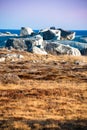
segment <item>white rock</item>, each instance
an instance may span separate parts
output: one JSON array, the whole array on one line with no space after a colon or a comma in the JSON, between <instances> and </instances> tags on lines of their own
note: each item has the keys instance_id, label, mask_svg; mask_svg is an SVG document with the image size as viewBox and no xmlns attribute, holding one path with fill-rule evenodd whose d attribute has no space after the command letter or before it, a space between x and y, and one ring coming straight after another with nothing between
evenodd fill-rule
<instances>
[{"instance_id":1,"label":"white rock","mask_svg":"<svg viewBox=\"0 0 87 130\"><path fill-rule=\"evenodd\" d=\"M17 34L13 34L9 32L5 32L7 33L0 33L1 38L3 36L19 36Z\"/></svg>"},{"instance_id":2,"label":"white rock","mask_svg":"<svg viewBox=\"0 0 87 130\"><path fill-rule=\"evenodd\" d=\"M22 27L20 32L20 36L24 36L31 35L33 32L34 31L30 28L28 27Z\"/></svg>"},{"instance_id":3,"label":"white rock","mask_svg":"<svg viewBox=\"0 0 87 130\"><path fill-rule=\"evenodd\" d=\"M35 40L34 41L33 45L38 46L40 46L40 48L43 48L43 37L41 35L37 35L31 38Z\"/></svg>"},{"instance_id":4,"label":"white rock","mask_svg":"<svg viewBox=\"0 0 87 130\"><path fill-rule=\"evenodd\" d=\"M55 49L56 51L62 54L66 54L76 56L81 56L81 54L79 50L73 47L71 47L68 45L69 46L61 44L56 48Z\"/></svg>"},{"instance_id":5,"label":"white rock","mask_svg":"<svg viewBox=\"0 0 87 130\"><path fill-rule=\"evenodd\" d=\"M43 49L39 48L35 46L33 48L33 53L37 54L46 55L47 55L47 52Z\"/></svg>"},{"instance_id":6,"label":"white rock","mask_svg":"<svg viewBox=\"0 0 87 130\"><path fill-rule=\"evenodd\" d=\"M81 54L79 50L75 48L68 45L64 45L59 43L52 42L54 43L51 42L51 43L46 44L45 49L48 53L54 54L58 54L56 55L61 54L66 54L76 56L80 56Z\"/></svg>"}]
</instances>

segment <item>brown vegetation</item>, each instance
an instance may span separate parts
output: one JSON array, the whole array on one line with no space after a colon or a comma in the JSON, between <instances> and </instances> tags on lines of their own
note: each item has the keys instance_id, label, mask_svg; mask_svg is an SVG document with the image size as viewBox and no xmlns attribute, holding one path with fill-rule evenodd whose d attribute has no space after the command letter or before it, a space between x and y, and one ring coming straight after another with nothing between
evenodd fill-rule
<instances>
[{"instance_id":1,"label":"brown vegetation","mask_svg":"<svg viewBox=\"0 0 87 130\"><path fill-rule=\"evenodd\" d=\"M0 52L1 54L12 53L18 53L22 54L25 58L21 60L13 62L11 61L5 62L1 62L0 65L0 130L86 130L87 128L87 57L84 56L78 57L59 55L61 56L43 55L37 55L26 52L21 52L15 51L9 52L5 50L1 50Z\"/></svg>"}]
</instances>

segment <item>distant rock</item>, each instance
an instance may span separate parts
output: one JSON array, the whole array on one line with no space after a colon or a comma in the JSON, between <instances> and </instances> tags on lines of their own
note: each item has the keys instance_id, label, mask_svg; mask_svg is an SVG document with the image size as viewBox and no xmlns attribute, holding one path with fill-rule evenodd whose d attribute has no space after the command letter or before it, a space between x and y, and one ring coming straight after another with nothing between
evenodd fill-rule
<instances>
[{"instance_id":1,"label":"distant rock","mask_svg":"<svg viewBox=\"0 0 87 130\"><path fill-rule=\"evenodd\" d=\"M45 30L41 30L39 33L43 38L45 40L60 40L61 31L60 30L50 29L43 29Z\"/></svg>"},{"instance_id":2,"label":"distant rock","mask_svg":"<svg viewBox=\"0 0 87 130\"><path fill-rule=\"evenodd\" d=\"M33 33L34 33L32 29L28 27L21 27L20 36L27 36L32 34Z\"/></svg>"},{"instance_id":3,"label":"distant rock","mask_svg":"<svg viewBox=\"0 0 87 130\"><path fill-rule=\"evenodd\" d=\"M0 31L0 37L7 36L19 36L17 34L13 34L9 32L1 33Z\"/></svg>"},{"instance_id":4,"label":"distant rock","mask_svg":"<svg viewBox=\"0 0 87 130\"><path fill-rule=\"evenodd\" d=\"M57 43L58 44L54 43L48 43L45 47L46 51L49 53L58 55L61 54L66 54L76 56L80 56L81 54L79 50L73 47L71 47L68 45L59 44Z\"/></svg>"},{"instance_id":5,"label":"distant rock","mask_svg":"<svg viewBox=\"0 0 87 130\"><path fill-rule=\"evenodd\" d=\"M53 26L51 27L49 28L55 30L57 29Z\"/></svg>"},{"instance_id":6,"label":"distant rock","mask_svg":"<svg viewBox=\"0 0 87 130\"><path fill-rule=\"evenodd\" d=\"M57 29L61 31L61 40L73 40L75 37L75 32L67 31L66 31L62 29Z\"/></svg>"}]
</instances>

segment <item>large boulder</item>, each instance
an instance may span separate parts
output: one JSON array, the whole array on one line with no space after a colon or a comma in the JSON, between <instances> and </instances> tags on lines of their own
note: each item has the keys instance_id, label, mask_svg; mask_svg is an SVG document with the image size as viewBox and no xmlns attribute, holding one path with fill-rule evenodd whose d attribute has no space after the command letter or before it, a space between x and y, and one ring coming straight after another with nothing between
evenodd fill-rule
<instances>
[{"instance_id":1,"label":"large boulder","mask_svg":"<svg viewBox=\"0 0 87 130\"><path fill-rule=\"evenodd\" d=\"M83 43L74 41L62 40L56 43L58 43L65 44L63 45L68 45L72 47L77 48L79 51L80 49L81 54L83 55L87 54L87 43Z\"/></svg>"},{"instance_id":2,"label":"large boulder","mask_svg":"<svg viewBox=\"0 0 87 130\"><path fill-rule=\"evenodd\" d=\"M75 32L67 31L66 31L62 29L57 29L61 31L61 40L73 40L75 37Z\"/></svg>"},{"instance_id":3,"label":"large boulder","mask_svg":"<svg viewBox=\"0 0 87 130\"><path fill-rule=\"evenodd\" d=\"M33 33L34 33L32 29L28 27L21 27L20 36L27 36L32 34Z\"/></svg>"},{"instance_id":4,"label":"large boulder","mask_svg":"<svg viewBox=\"0 0 87 130\"><path fill-rule=\"evenodd\" d=\"M31 48L32 50L32 46L36 46L40 48L43 48L43 38L39 35L34 36L29 38L16 38L8 39L6 43L5 47L9 49L12 47L16 49L28 51L32 51Z\"/></svg>"},{"instance_id":5,"label":"large boulder","mask_svg":"<svg viewBox=\"0 0 87 130\"><path fill-rule=\"evenodd\" d=\"M5 46L6 48L10 49L14 48L20 50L22 50L34 53L39 54L47 54L47 53L44 49L45 40L44 42L42 36L38 35L37 35L29 38L15 38L7 40L7 42Z\"/></svg>"},{"instance_id":6,"label":"large boulder","mask_svg":"<svg viewBox=\"0 0 87 130\"><path fill-rule=\"evenodd\" d=\"M58 55L61 54L66 54L76 56L80 56L81 54L79 50L73 47L68 46L70 45L65 45L58 43L60 44L56 43L49 43L45 46L45 50L49 53Z\"/></svg>"},{"instance_id":7,"label":"large boulder","mask_svg":"<svg viewBox=\"0 0 87 130\"><path fill-rule=\"evenodd\" d=\"M39 33L43 38L45 40L60 40L61 31L60 30L52 29L43 29L45 30L41 30Z\"/></svg>"},{"instance_id":8,"label":"large boulder","mask_svg":"<svg viewBox=\"0 0 87 130\"><path fill-rule=\"evenodd\" d=\"M8 39L5 45L6 48L10 49L14 48L15 49L22 50L26 50L27 52L27 45L25 43L25 39L21 38L10 38L12 39Z\"/></svg>"}]
</instances>

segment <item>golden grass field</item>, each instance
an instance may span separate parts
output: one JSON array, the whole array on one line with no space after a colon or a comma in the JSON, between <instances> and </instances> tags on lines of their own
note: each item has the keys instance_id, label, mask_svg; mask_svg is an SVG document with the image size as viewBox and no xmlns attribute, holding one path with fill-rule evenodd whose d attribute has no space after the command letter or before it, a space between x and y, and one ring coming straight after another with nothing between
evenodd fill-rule
<instances>
[{"instance_id":1,"label":"golden grass field","mask_svg":"<svg viewBox=\"0 0 87 130\"><path fill-rule=\"evenodd\" d=\"M64 55L55 56L51 55L36 55L31 53L25 52L12 51L12 52L5 50L0 50L0 54L14 53L18 53L24 55L24 59L12 62L13 61L9 61L1 62L0 65L0 130L87 130L87 56L81 56L79 57Z\"/></svg>"}]
</instances>

